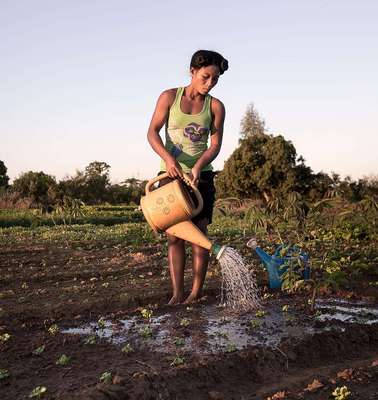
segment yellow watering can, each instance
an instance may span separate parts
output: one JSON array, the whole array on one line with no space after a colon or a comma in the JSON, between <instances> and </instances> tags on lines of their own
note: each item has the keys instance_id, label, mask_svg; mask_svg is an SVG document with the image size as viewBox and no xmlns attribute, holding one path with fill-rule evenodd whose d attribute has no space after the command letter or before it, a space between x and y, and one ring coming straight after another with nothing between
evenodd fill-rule
<instances>
[{"instance_id":1,"label":"yellow watering can","mask_svg":"<svg viewBox=\"0 0 378 400\"><path fill-rule=\"evenodd\" d=\"M210 250L218 260L226 247L211 242L196 225L189 220L199 214L203 206L203 199L198 189L192 184L188 175L185 173L182 180L176 179L161 187L153 189L153 185L163 179L170 177L166 172L150 180L146 185L145 191L146 195L142 196L140 204L144 215L151 228L156 232L165 232ZM190 186L193 191L197 201L196 206L188 191L186 185Z\"/></svg>"}]
</instances>

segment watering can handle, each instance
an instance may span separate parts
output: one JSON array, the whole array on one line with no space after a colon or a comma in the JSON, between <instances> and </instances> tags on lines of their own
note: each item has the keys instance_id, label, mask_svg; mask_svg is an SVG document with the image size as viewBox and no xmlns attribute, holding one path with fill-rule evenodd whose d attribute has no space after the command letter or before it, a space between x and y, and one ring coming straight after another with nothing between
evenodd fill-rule
<instances>
[{"instance_id":1,"label":"watering can handle","mask_svg":"<svg viewBox=\"0 0 378 400\"><path fill-rule=\"evenodd\" d=\"M198 204L194 211L193 209L193 214L192 216L194 217L199 214L203 207L203 200L202 196L197 187L192 184L190 180L190 178L187 174L183 173L183 178L182 178L185 183L192 188L196 197ZM157 182L165 178L169 177L168 173L164 173L156 177L147 182L145 189L146 195L151 192L151 187Z\"/></svg>"}]
</instances>

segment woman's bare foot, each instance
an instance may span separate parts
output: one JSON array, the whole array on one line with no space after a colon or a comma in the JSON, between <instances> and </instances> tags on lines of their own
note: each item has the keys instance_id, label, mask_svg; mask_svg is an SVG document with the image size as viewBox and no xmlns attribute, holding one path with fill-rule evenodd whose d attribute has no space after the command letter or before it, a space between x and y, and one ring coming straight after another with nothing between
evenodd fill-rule
<instances>
[{"instance_id":1,"label":"woman's bare foot","mask_svg":"<svg viewBox=\"0 0 378 400\"><path fill-rule=\"evenodd\" d=\"M191 304L199 301L201 297L201 295L200 294L192 293L184 300L183 304Z\"/></svg>"},{"instance_id":2,"label":"woman's bare foot","mask_svg":"<svg viewBox=\"0 0 378 400\"><path fill-rule=\"evenodd\" d=\"M184 296L172 296L172 297L168 303L168 305L174 306L172 305L178 305L182 303L183 297Z\"/></svg>"}]
</instances>

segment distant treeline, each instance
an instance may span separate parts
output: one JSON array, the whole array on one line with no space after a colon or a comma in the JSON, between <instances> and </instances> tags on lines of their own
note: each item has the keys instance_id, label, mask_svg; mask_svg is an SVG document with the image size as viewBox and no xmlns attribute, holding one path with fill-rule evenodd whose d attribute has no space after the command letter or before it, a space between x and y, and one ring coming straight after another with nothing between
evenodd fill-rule
<instances>
[{"instance_id":1,"label":"distant treeline","mask_svg":"<svg viewBox=\"0 0 378 400\"><path fill-rule=\"evenodd\" d=\"M218 198L260 199L266 203L276 199L285 200L293 193L297 193L302 199L312 202L328 197L338 196L355 203L367 197L378 198L378 175L354 180L349 177L343 179L336 173L328 174L323 172L315 173L306 165L302 156L298 156L294 145L281 135L272 135L266 131L265 124L251 103L242 119L239 144L225 163L222 171L218 171L215 181ZM111 184L109 175L110 167L106 162L93 161L82 171L78 170L74 176L57 181L54 177L43 172L25 172L15 179L10 186L5 163L0 160L0 208L27 208L38 207L48 211L73 199L92 205L107 203L114 205L121 204L139 204L140 198L144 191L146 182L135 178L129 178L118 184Z\"/></svg>"},{"instance_id":2,"label":"distant treeline","mask_svg":"<svg viewBox=\"0 0 378 400\"><path fill-rule=\"evenodd\" d=\"M95 161L90 163L83 172L78 170L74 176L65 178L59 181L52 176L41 171L37 172L30 171L23 173L13 181L13 185L9 185L9 178L6 174L7 170L4 164L4 162L0 161L0 208L32 208L36 207L41 208L45 211L50 211L57 205L62 204L67 198L80 200L89 205L102 204L106 203L113 204L138 204L142 193L143 193L146 182L135 178L129 178L119 184L111 184L109 175L110 167L107 163Z\"/></svg>"}]
</instances>

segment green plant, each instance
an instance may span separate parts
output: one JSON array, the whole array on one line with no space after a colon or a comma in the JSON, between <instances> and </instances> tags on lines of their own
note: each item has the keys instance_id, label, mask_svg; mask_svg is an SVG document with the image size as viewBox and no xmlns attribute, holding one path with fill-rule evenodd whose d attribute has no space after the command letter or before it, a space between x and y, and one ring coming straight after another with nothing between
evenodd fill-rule
<instances>
[{"instance_id":1,"label":"green plant","mask_svg":"<svg viewBox=\"0 0 378 400\"><path fill-rule=\"evenodd\" d=\"M78 199L72 198L68 196L65 196L58 206L55 207L54 212L50 214L50 216L54 224L57 225L55 218L58 218L62 220L64 225L70 224L76 219L85 215L84 209L85 205L84 202Z\"/></svg>"},{"instance_id":2,"label":"green plant","mask_svg":"<svg viewBox=\"0 0 378 400\"><path fill-rule=\"evenodd\" d=\"M90 336L85 337L83 341L85 345L92 345L96 343L96 339L97 341L96 335L90 335Z\"/></svg>"},{"instance_id":3,"label":"green plant","mask_svg":"<svg viewBox=\"0 0 378 400\"><path fill-rule=\"evenodd\" d=\"M139 331L140 335L145 338L151 337L152 335L152 330L150 326L146 326L142 328Z\"/></svg>"},{"instance_id":4,"label":"green plant","mask_svg":"<svg viewBox=\"0 0 378 400\"><path fill-rule=\"evenodd\" d=\"M106 326L106 322L104 318L102 317L100 317L100 318L97 323L98 323L98 328L100 329L104 329Z\"/></svg>"},{"instance_id":5,"label":"green plant","mask_svg":"<svg viewBox=\"0 0 378 400\"><path fill-rule=\"evenodd\" d=\"M180 347L184 346L185 342L185 339L181 337L175 337L174 339L174 343L176 347Z\"/></svg>"},{"instance_id":6,"label":"green plant","mask_svg":"<svg viewBox=\"0 0 378 400\"><path fill-rule=\"evenodd\" d=\"M266 315L266 311L262 310L259 310L255 312L255 316L261 318L265 316Z\"/></svg>"},{"instance_id":7,"label":"green plant","mask_svg":"<svg viewBox=\"0 0 378 400\"><path fill-rule=\"evenodd\" d=\"M43 353L45 349L45 345L42 345L40 346L34 350L32 352L33 355L39 355Z\"/></svg>"},{"instance_id":8,"label":"green plant","mask_svg":"<svg viewBox=\"0 0 378 400\"><path fill-rule=\"evenodd\" d=\"M261 231L266 232L272 228L272 222L268 215L266 211L257 205L253 204L246 210L245 216L245 220L250 224L251 229L255 232Z\"/></svg>"},{"instance_id":9,"label":"green plant","mask_svg":"<svg viewBox=\"0 0 378 400\"><path fill-rule=\"evenodd\" d=\"M191 321L187 318L182 318L180 322L180 326L184 326L185 327L189 326L190 322Z\"/></svg>"},{"instance_id":10,"label":"green plant","mask_svg":"<svg viewBox=\"0 0 378 400\"><path fill-rule=\"evenodd\" d=\"M105 384L109 384L112 383L112 373L110 372L105 372L101 374L100 378L100 382Z\"/></svg>"},{"instance_id":11,"label":"green plant","mask_svg":"<svg viewBox=\"0 0 378 400\"><path fill-rule=\"evenodd\" d=\"M32 391L29 396L29 398L36 398L38 399L45 395L47 392L47 388L44 386L36 386Z\"/></svg>"},{"instance_id":12,"label":"green plant","mask_svg":"<svg viewBox=\"0 0 378 400\"><path fill-rule=\"evenodd\" d=\"M224 339L228 339L229 337L229 336L226 332L216 331L214 333L216 337L222 338Z\"/></svg>"},{"instance_id":13,"label":"green plant","mask_svg":"<svg viewBox=\"0 0 378 400\"><path fill-rule=\"evenodd\" d=\"M10 375L8 370L6 369L0 369L0 380L2 380L8 378Z\"/></svg>"},{"instance_id":14,"label":"green plant","mask_svg":"<svg viewBox=\"0 0 378 400\"><path fill-rule=\"evenodd\" d=\"M181 355L175 354L177 355L173 358L171 364L170 362L170 366L175 366L182 365L185 361L184 357L179 356Z\"/></svg>"},{"instance_id":15,"label":"green plant","mask_svg":"<svg viewBox=\"0 0 378 400\"><path fill-rule=\"evenodd\" d=\"M59 328L57 324L55 324L51 325L48 329L48 333L53 336L54 336L59 332Z\"/></svg>"},{"instance_id":16,"label":"green plant","mask_svg":"<svg viewBox=\"0 0 378 400\"><path fill-rule=\"evenodd\" d=\"M5 334L1 334L0 337L0 343L4 343L8 341L11 337L11 335L7 333L3 333Z\"/></svg>"},{"instance_id":17,"label":"green plant","mask_svg":"<svg viewBox=\"0 0 378 400\"><path fill-rule=\"evenodd\" d=\"M228 343L225 349L226 354L227 353L231 353L237 351L237 349L235 345L231 343L229 345Z\"/></svg>"},{"instance_id":18,"label":"green plant","mask_svg":"<svg viewBox=\"0 0 378 400\"><path fill-rule=\"evenodd\" d=\"M153 310L145 308L144 308L140 311L142 316L142 317L150 321L153 314Z\"/></svg>"},{"instance_id":19,"label":"green plant","mask_svg":"<svg viewBox=\"0 0 378 400\"><path fill-rule=\"evenodd\" d=\"M260 327L261 323L260 321L256 320L251 320L250 319L249 324L251 327L252 328L254 329Z\"/></svg>"},{"instance_id":20,"label":"green plant","mask_svg":"<svg viewBox=\"0 0 378 400\"><path fill-rule=\"evenodd\" d=\"M123 346L121 350L123 353L128 354L134 351L134 350L130 344L127 344Z\"/></svg>"},{"instance_id":21,"label":"green plant","mask_svg":"<svg viewBox=\"0 0 378 400\"><path fill-rule=\"evenodd\" d=\"M65 355L66 354L63 354L57 359L56 364L57 365L64 366L68 365L70 361L70 357Z\"/></svg>"},{"instance_id":22,"label":"green plant","mask_svg":"<svg viewBox=\"0 0 378 400\"><path fill-rule=\"evenodd\" d=\"M347 399L350 395L352 393L348 390L347 386L343 386L341 387L336 387L334 391L332 392L332 396L333 396L335 400L343 400Z\"/></svg>"}]
</instances>

